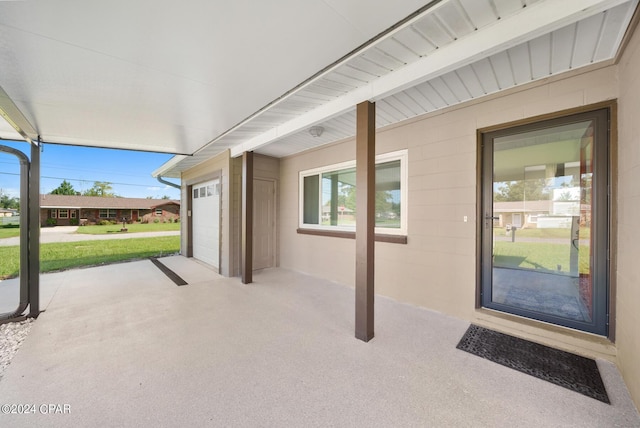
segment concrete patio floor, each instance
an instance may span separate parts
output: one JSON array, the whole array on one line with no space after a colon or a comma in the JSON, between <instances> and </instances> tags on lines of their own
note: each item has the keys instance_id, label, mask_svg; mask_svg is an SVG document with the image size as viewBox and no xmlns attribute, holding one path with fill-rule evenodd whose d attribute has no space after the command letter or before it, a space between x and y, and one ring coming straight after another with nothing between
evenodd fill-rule
<instances>
[{"instance_id":1,"label":"concrete patio floor","mask_svg":"<svg viewBox=\"0 0 640 428\"><path fill-rule=\"evenodd\" d=\"M24 427L148 426L152 427L213 426L313 426L558 427L639 427L640 417L614 364L598 360L612 406L455 349L469 323L447 316L380 297L376 298L376 336L369 344L356 340L353 333L354 291L349 287L278 268L255 273L253 285L241 285L239 278L224 278L192 259L169 257L161 260L190 284L178 288L149 260L42 275L41 282L47 306L0 381L0 404L35 404L36 414L0 415L0 426ZM68 405L68 414L42 414L39 409L42 404Z\"/></svg>"}]
</instances>

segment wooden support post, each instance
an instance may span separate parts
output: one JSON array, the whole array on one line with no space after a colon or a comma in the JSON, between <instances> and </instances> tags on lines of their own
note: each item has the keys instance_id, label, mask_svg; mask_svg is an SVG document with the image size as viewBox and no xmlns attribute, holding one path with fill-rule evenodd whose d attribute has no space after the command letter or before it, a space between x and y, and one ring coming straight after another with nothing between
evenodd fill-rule
<instances>
[{"instance_id":1,"label":"wooden support post","mask_svg":"<svg viewBox=\"0 0 640 428\"><path fill-rule=\"evenodd\" d=\"M187 240L186 257L193 257L193 185L187 185L186 205L187 215Z\"/></svg>"},{"instance_id":2,"label":"wooden support post","mask_svg":"<svg viewBox=\"0 0 640 428\"><path fill-rule=\"evenodd\" d=\"M367 101L357 105L356 158L356 286L355 331L356 338L366 342L374 338L374 279L375 207L375 104Z\"/></svg>"},{"instance_id":3,"label":"wooden support post","mask_svg":"<svg viewBox=\"0 0 640 428\"><path fill-rule=\"evenodd\" d=\"M241 257L241 266L242 284L248 284L252 282L252 273L253 269L252 260L253 250L252 252L253 220L253 152L244 152L242 159L242 218Z\"/></svg>"}]
</instances>

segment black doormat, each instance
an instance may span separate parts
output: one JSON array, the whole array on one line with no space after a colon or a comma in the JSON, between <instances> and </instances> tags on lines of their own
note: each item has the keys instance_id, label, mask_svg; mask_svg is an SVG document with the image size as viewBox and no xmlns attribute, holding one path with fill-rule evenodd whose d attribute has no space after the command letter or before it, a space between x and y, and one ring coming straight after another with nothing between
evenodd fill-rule
<instances>
[{"instance_id":1,"label":"black doormat","mask_svg":"<svg viewBox=\"0 0 640 428\"><path fill-rule=\"evenodd\" d=\"M595 360L569 353L474 325L471 325L458 344L457 348L505 366L547 381L609 404L610 402Z\"/></svg>"}]
</instances>

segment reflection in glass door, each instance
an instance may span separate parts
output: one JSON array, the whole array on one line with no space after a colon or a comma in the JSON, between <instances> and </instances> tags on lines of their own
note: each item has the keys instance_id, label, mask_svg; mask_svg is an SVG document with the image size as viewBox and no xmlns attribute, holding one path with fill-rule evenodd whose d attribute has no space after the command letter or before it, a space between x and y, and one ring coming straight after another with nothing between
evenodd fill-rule
<instances>
[{"instance_id":1,"label":"reflection in glass door","mask_svg":"<svg viewBox=\"0 0 640 428\"><path fill-rule=\"evenodd\" d=\"M607 334L608 263L606 259L608 244L607 176L608 110L599 110L549 121L483 134L483 205L482 304L486 307L603 335Z\"/></svg>"}]
</instances>

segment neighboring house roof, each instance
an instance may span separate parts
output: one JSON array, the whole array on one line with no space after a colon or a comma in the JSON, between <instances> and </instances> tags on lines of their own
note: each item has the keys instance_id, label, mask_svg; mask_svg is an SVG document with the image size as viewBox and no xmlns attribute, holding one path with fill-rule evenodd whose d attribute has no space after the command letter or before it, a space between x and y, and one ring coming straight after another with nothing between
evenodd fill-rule
<instances>
[{"instance_id":1,"label":"neighboring house roof","mask_svg":"<svg viewBox=\"0 0 640 428\"><path fill-rule=\"evenodd\" d=\"M150 207L152 209L154 209L158 207L169 205L173 205L180 206L180 202L179 201L171 200L162 200L162 202L157 204Z\"/></svg>"},{"instance_id":2,"label":"neighboring house roof","mask_svg":"<svg viewBox=\"0 0 640 428\"><path fill-rule=\"evenodd\" d=\"M64 195L41 194L40 197L40 208L73 208L78 209L82 208L105 209L152 209L157 206L164 205L171 203L179 205L180 201L155 199L135 198L101 197L87 196Z\"/></svg>"}]
</instances>

